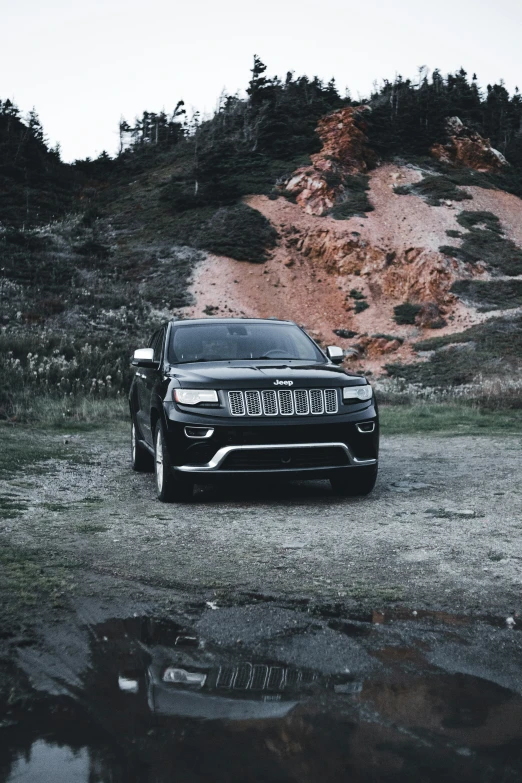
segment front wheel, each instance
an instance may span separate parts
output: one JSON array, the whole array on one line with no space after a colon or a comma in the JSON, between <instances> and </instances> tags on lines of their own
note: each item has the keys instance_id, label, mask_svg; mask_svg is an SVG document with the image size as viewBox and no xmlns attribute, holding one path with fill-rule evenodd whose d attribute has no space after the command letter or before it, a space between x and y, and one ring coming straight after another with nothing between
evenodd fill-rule
<instances>
[{"instance_id":1,"label":"front wheel","mask_svg":"<svg viewBox=\"0 0 522 783\"><path fill-rule=\"evenodd\" d=\"M154 459L157 496L160 501L165 502L185 502L191 500L193 496L193 483L184 476L178 476L173 472L161 422L158 422L155 432L155 455Z\"/></svg>"},{"instance_id":2,"label":"front wheel","mask_svg":"<svg viewBox=\"0 0 522 783\"><path fill-rule=\"evenodd\" d=\"M364 496L370 494L376 483L378 468L376 464L374 466L350 468L336 473L330 479L331 486L335 493L347 497L351 497Z\"/></svg>"}]
</instances>

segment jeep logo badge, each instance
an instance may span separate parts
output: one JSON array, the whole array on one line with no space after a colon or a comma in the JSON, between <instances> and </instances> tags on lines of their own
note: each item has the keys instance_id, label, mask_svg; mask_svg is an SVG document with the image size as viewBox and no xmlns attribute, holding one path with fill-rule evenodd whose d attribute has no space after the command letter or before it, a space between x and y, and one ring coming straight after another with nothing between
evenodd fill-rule
<instances>
[{"instance_id":1,"label":"jeep logo badge","mask_svg":"<svg viewBox=\"0 0 522 783\"><path fill-rule=\"evenodd\" d=\"M279 386L293 386L293 381L291 380L276 380L275 382L274 380L274 385Z\"/></svg>"}]
</instances>

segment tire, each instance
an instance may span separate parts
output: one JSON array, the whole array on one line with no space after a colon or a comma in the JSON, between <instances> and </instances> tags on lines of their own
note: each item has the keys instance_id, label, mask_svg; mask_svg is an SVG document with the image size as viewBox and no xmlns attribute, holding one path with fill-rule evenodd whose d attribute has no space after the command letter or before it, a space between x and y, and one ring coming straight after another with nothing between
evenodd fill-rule
<instances>
[{"instance_id":1,"label":"tire","mask_svg":"<svg viewBox=\"0 0 522 783\"><path fill-rule=\"evenodd\" d=\"M184 476L178 476L172 470L170 458L166 445L163 427L159 420L156 426L154 438L155 450L154 464L157 496L160 501L165 502L187 502L191 500L193 496L194 484Z\"/></svg>"},{"instance_id":2,"label":"tire","mask_svg":"<svg viewBox=\"0 0 522 783\"><path fill-rule=\"evenodd\" d=\"M154 469L154 460L152 455L139 443L137 427L133 418L131 429L131 459L132 469L137 472L152 472Z\"/></svg>"},{"instance_id":3,"label":"tire","mask_svg":"<svg viewBox=\"0 0 522 783\"><path fill-rule=\"evenodd\" d=\"M332 488L335 493L345 497L350 497L365 496L371 493L376 483L378 469L376 464L375 466L351 468L331 476L330 481Z\"/></svg>"}]
</instances>

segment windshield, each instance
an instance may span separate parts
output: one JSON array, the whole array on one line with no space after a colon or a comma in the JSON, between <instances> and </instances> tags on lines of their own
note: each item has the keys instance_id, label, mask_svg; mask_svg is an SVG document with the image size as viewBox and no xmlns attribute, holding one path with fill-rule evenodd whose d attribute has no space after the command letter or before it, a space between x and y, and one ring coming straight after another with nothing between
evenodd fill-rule
<instances>
[{"instance_id":1,"label":"windshield","mask_svg":"<svg viewBox=\"0 0 522 783\"><path fill-rule=\"evenodd\" d=\"M324 357L311 340L295 324L267 323L214 323L205 324L190 324L176 326L171 329L168 356L169 362L173 364L203 361L253 360L303 360L313 362L324 362Z\"/></svg>"}]
</instances>

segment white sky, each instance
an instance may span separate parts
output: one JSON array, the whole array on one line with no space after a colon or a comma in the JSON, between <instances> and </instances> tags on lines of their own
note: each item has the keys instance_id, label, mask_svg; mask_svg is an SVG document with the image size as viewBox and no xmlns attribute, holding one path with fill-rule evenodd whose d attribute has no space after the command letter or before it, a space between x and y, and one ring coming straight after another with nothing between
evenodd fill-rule
<instances>
[{"instance_id":1,"label":"white sky","mask_svg":"<svg viewBox=\"0 0 522 783\"><path fill-rule=\"evenodd\" d=\"M232 93L247 86L254 52L268 65L268 75L284 76L288 70L329 80L334 75L341 93L348 86L353 97L367 95L374 81L396 76L415 77L418 66L438 67L445 73L464 66L470 75L475 71L482 85L504 78L510 92L518 84L522 90L522 2L515 0L439 0L429 3L421 0L266 0L262 3L233 0L57 0L0 0L2 34L0 49L0 98L14 98L24 113L35 105L51 143L60 141L64 160L96 155L104 149L113 154L117 148L117 129L121 114L131 121L144 110L171 112L179 98L202 112L212 112L222 88Z\"/></svg>"}]
</instances>

